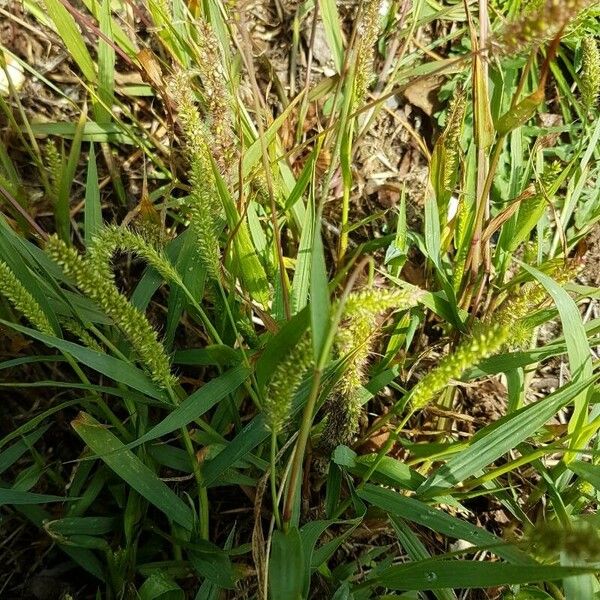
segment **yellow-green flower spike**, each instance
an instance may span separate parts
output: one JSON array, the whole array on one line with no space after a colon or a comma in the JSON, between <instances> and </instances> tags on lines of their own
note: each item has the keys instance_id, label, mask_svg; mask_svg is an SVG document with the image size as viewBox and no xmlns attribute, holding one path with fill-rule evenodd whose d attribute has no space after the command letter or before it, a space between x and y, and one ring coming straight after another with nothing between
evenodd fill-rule
<instances>
[{"instance_id":1,"label":"yellow-green flower spike","mask_svg":"<svg viewBox=\"0 0 600 600\"><path fill-rule=\"evenodd\" d=\"M279 433L285 426L290 415L294 396L312 362L312 348L311 337L306 334L290 349L287 355L276 367L267 388L263 408L267 425L272 432Z\"/></svg>"},{"instance_id":2,"label":"yellow-green flower spike","mask_svg":"<svg viewBox=\"0 0 600 600\"><path fill-rule=\"evenodd\" d=\"M132 252L143 259L159 273L165 280L181 285L181 279L175 268L162 252L140 234L124 227L108 226L101 229L94 237L88 251L88 259L108 278L113 279L111 264L112 257L116 251Z\"/></svg>"},{"instance_id":3,"label":"yellow-green flower spike","mask_svg":"<svg viewBox=\"0 0 600 600\"><path fill-rule=\"evenodd\" d=\"M532 45L543 43L553 38L563 29L578 18L585 10L595 3L595 0L547 0L539 2L533 2L529 4L523 14L508 24L500 34L499 42L500 48L509 53L521 52Z\"/></svg>"},{"instance_id":4,"label":"yellow-green flower spike","mask_svg":"<svg viewBox=\"0 0 600 600\"><path fill-rule=\"evenodd\" d=\"M176 378L172 375L169 358L155 331L144 314L129 302L117 289L112 277L107 278L105 273L92 261L81 256L74 248L70 247L56 236L51 236L46 245L46 250L50 257L61 266L65 274L72 279L78 288L94 301L125 335L140 358L142 363L154 381L164 387L172 387L176 382Z\"/></svg>"},{"instance_id":5,"label":"yellow-green flower spike","mask_svg":"<svg viewBox=\"0 0 600 600\"><path fill-rule=\"evenodd\" d=\"M171 86L174 97L178 104L178 116L184 135L190 163L190 178L191 190L189 198L190 224L196 234L199 253L211 277L218 280L220 272L220 252L218 240L218 225L223 215L223 208L219 200L212 163L212 148L214 144L210 131L201 119L188 78L185 74L181 73L174 77Z\"/></svg>"},{"instance_id":6,"label":"yellow-green flower spike","mask_svg":"<svg viewBox=\"0 0 600 600\"><path fill-rule=\"evenodd\" d=\"M583 104L588 113L597 103L600 92L600 52L596 38L589 36L582 41L582 48L583 52L582 57L581 88L581 92Z\"/></svg>"},{"instance_id":7,"label":"yellow-green flower spike","mask_svg":"<svg viewBox=\"0 0 600 600\"><path fill-rule=\"evenodd\" d=\"M16 310L23 314L30 323L41 332L50 335L54 335L54 332L45 314L38 303L14 274L7 264L0 260L0 292L12 303Z\"/></svg>"},{"instance_id":8,"label":"yellow-green flower spike","mask_svg":"<svg viewBox=\"0 0 600 600\"><path fill-rule=\"evenodd\" d=\"M466 339L457 347L455 351L441 359L438 365L420 380L414 387L410 395L411 406L413 410L418 410L423 408L430 402L448 385L454 380L460 378L464 371L497 352L504 346L511 336L511 328L503 324L479 326L472 336Z\"/></svg>"},{"instance_id":9,"label":"yellow-green flower spike","mask_svg":"<svg viewBox=\"0 0 600 600\"><path fill-rule=\"evenodd\" d=\"M343 320L337 332L335 342L335 350L338 357L346 358L345 371L332 392L327 403L327 425L322 438L322 447L327 451L340 444L348 443L358 430L360 416L362 411L361 398L361 391L368 363L376 336L378 316L390 310L405 310L416 305L422 293L419 289L404 290L400 289L370 289L349 295L344 308Z\"/></svg>"},{"instance_id":10,"label":"yellow-green flower spike","mask_svg":"<svg viewBox=\"0 0 600 600\"><path fill-rule=\"evenodd\" d=\"M361 5L362 17L357 32L356 68L354 86L354 107L363 101L373 78L373 51L379 32L379 15L382 3L382 0L368 0Z\"/></svg>"}]
</instances>

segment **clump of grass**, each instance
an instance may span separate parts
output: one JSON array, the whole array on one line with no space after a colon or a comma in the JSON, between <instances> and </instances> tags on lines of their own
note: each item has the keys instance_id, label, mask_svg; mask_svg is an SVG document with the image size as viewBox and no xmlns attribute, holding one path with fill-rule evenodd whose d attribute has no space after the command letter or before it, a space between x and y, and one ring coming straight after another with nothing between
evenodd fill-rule
<instances>
[{"instance_id":1,"label":"clump of grass","mask_svg":"<svg viewBox=\"0 0 600 600\"><path fill-rule=\"evenodd\" d=\"M592 3L584 0L468 2L261 3L258 25L253 3L153 1L142 6L45 0L45 13L26 1L15 27L49 26L83 84L41 72L35 83L56 99L55 123L40 123L34 102L14 92L0 104L7 130L0 143L0 196L10 209L0 219L1 321L53 347L37 354L37 344L10 340L3 349L1 390L11 391L5 418L15 430L0 440L0 504L16 527L2 546L14 562L23 531L39 530L40 568L63 563L81 579L82 597L260 598L373 597L430 593L443 600L470 595L470 588L580 600L597 588L598 543L584 515L596 509L597 388L590 348L599 344L600 326L593 318L594 289L573 284L585 238L600 215L596 160L599 63ZM471 387L483 396L488 375L507 384L506 398L485 397L477 408L456 400ZM553 366L549 358L568 366L569 378L549 394L533 381ZM383 556L362 538L370 517L385 514L377 526L392 543ZM430 102L413 111L407 87L430 89ZM113 262L118 252L133 254L150 266L142 275L126 261ZM410 181L421 171L428 187L424 207ZM452 552L457 536L473 545L459 561ZM326 72L326 59L312 41L330 48L336 74ZM492 505L499 522L479 519L482 502ZM429 372L418 376L425 355L437 357ZM361 265L369 265L363 285L353 293ZM547 326L539 337L536 328L561 318L564 331ZM15 312L48 337L20 327ZM277 26L263 19L269 7L279 12ZM551 114L559 126L536 120L539 111ZM495 536L508 519L513 535ZM410 157L410 175L403 181L404 157ZM377 98L366 101L375 78ZM503 49L489 62L495 42ZM269 509L262 504L269 481ZM70 120L80 99L80 117Z\"/></svg>"}]
</instances>

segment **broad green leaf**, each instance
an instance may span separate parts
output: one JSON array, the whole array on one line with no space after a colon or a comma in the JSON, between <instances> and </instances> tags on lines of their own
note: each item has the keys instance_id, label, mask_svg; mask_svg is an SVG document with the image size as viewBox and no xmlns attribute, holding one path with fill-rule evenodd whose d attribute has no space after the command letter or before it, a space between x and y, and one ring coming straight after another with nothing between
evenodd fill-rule
<instances>
[{"instance_id":1,"label":"broad green leaf","mask_svg":"<svg viewBox=\"0 0 600 600\"><path fill-rule=\"evenodd\" d=\"M44 526L47 532L56 537L64 536L79 535L100 536L109 533L115 529L118 524L118 519L115 517L106 517L95 516L91 517L68 517L55 520L47 521Z\"/></svg>"},{"instance_id":2,"label":"broad green leaf","mask_svg":"<svg viewBox=\"0 0 600 600\"><path fill-rule=\"evenodd\" d=\"M30 434L0 453L0 475L8 469L35 444L43 435L47 431L49 426L45 426ZM3 437L0 446L6 443Z\"/></svg>"},{"instance_id":3,"label":"broad green leaf","mask_svg":"<svg viewBox=\"0 0 600 600\"><path fill-rule=\"evenodd\" d=\"M574 461L569 464L569 469L582 478L589 482L596 490L600 491L600 465L597 465L580 461Z\"/></svg>"},{"instance_id":4,"label":"broad green leaf","mask_svg":"<svg viewBox=\"0 0 600 600\"><path fill-rule=\"evenodd\" d=\"M341 74L343 68L344 58L344 52L343 37L340 19L335 0L319 0L319 4L327 41L331 51L336 67L337 72Z\"/></svg>"},{"instance_id":5,"label":"broad green leaf","mask_svg":"<svg viewBox=\"0 0 600 600\"><path fill-rule=\"evenodd\" d=\"M55 220L57 233L65 242L70 243L70 208L71 192L81 153L81 147L85 125L87 118L87 111L84 107L77 123L66 164L63 168L58 186L55 209Z\"/></svg>"},{"instance_id":6,"label":"broad green leaf","mask_svg":"<svg viewBox=\"0 0 600 600\"><path fill-rule=\"evenodd\" d=\"M516 564L530 564L535 562L522 552L484 529L471 524L432 507L414 498L406 496L392 490L370 484L366 484L364 488L357 491L358 495L365 501L386 511L391 514L421 525L447 536L465 540L477 546L489 546L494 553Z\"/></svg>"},{"instance_id":7,"label":"broad green leaf","mask_svg":"<svg viewBox=\"0 0 600 600\"><path fill-rule=\"evenodd\" d=\"M430 554L415 532L400 518L392 516L391 520L397 535L400 543L412 561L425 560L431 558ZM452 590L442 588L433 592L435 596L438 600L456 600L456 596Z\"/></svg>"},{"instance_id":8,"label":"broad green leaf","mask_svg":"<svg viewBox=\"0 0 600 600\"><path fill-rule=\"evenodd\" d=\"M52 495L39 494L26 491L4 488L0 488L0 506L7 505L29 505L51 503L72 501L76 498L68 498Z\"/></svg>"},{"instance_id":9,"label":"broad green leaf","mask_svg":"<svg viewBox=\"0 0 600 600\"><path fill-rule=\"evenodd\" d=\"M299 530L295 527L285 532L277 530L273 533L269 566L269 588L272 599L300 600L304 599L303 590L307 567L303 551L302 541Z\"/></svg>"},{"instance_id":10,"label":"broad green leaf","mask_svg":"<svg viewBox=\"0 0 600 600\"><path fill-rule=\"evenodd\" d=\"M245 178L249 176L254 168L261 159L264 145L269 145L275 138L278 132L285 123L293 109L302 97L302 94L298 94L294 99L276 119L275 118L266 130L262 139L258 138L246 149L243 156L242 171Z\"/></svg>"},{"instance_id":11,"label":"broad green leaf","mask_svg":"<svg viewBox=\"0 0 600 600\"><path fill-rule=\"evenodd\" d=\"M239 366L211 380L188 397L164 419L135 441L127 445L129 449L166 435L187 425L205 413L224 398L235 391L249 375L249 370L243 366Z\"/></svg>"},{"instance_id":12,"label":"broad green leaf","mask_svg":"<svg viewBox=\"0 0 600 600\"><path fill-rule=\"evenodd\" d=\"M97 122L102 123L110 122L112 118L111 111L114 101L115 73L115 51L113 45L112 21L111 12L111 0L103 0L99 12L99 23L100 29L105 37L99 37L98 42L98 97L100 101L95 105L94 110Z\"/></svg>"},{"instance_id":13,"label":"broad green leaf","mask_svg":"<svg viewBox=\"0 0 600 600\"><path fill-rule=\"evenodd\" d=\"M515 129L523 125L534 116L537 111L539 106L544 99L544 88L537 90L529 96L521 101L515 106L510 108L503 116L499 118L495 125L496 130L499 136L503 136Z\"/></svg>"},{"instance_id":14,"label":"broad green leaf","mask_svg":"<svg viewBox=\"0 0 600 600\"><path fill-rule=\"evenodd\" d=\"M526 588L521 588L519 592L513 595L513 594L506 596L505 600L554 600L553 597L548 594L539 588L528 587Z\"/></svg>"},{"instance_id":15,"label":"broad green leaf","mask_svg":"<svg viewBox=\"0 0 600 600\"><path fill-rule=\"evenodd\" d=\"M533 267L523 264L523 268L531 273L546 289L556 304L561 320L566 344L572 379L590 380L592 373L592 364L591 351L579 309L574 301L566 291L550 277ZM569 421L568 432L575 433L571 443L572 447L578 447L581 442L578 432L586 423L588 417L587 413L590 388L581 391L574 400L574 411Z\"/></svg>"},{"instance_id":16,"label":"broad green leaf","mask_svg":"<svg viewBox=\"0 0 600 600\"><path fill-rule=\"evenodd\" d=\"M132 452L107 428L86 413L81 412L76 419L72 421L72 425L75 430L94 453L100 457L112 470L143 497L159 509L171 520L181 525L188 530L192 529L194 521L194 516L189 506L182 500L147 466Z\"/></svg>"},{"instance_id":17,"label":"broad green leaf","mask_svg":"<svg viewBox=\"0 0 600 600\"><path fill-rule=\"evenodd\" d=\"M520 584L541 581L556 581L566 577L596 572L596 567L563 567L555 565L514 565L498 562L484 562L473 560L448 560L432 559L392 566L378 575L376 579L379 584L394 590L431 590L443 588L481 589L510 584Z\"/></svg>"},{"instance_id":18,"label":"broad green leaf","mask_svg":"<svg viewBox=\"0 0 600 600\"><path fill-rule=\"evenodd\" d=\"M452 458L429 477L417 491L420 495L445 489L464 481L478 472L535 433L560 410L569 404L578 394L587 389L598 377L590 379L578 379L564 386L540 401L528 405L502 418L479 431L471 440L467 448Z\"/></svg>"},{"instance_id":19,"label":"broad green leaf","mask_svg":"<svg viewBox=\"0 0 600 600\"><path fill-rule=\"evenodd\" d=\"M148 578L142 585L139 590L139 596L140 600L184 600L186 596L182 588L163 571L157 570L151 574Z\"/></svg>"},{"instance_id":20,"label":"broad green leaf","mask_svg":"<svg viewBox=\"0 0 600 600\"><path fill-rule=\"evenodd\" d=\"M125 384L149 396L166 402L165 394L142 372L134 366L119 359L89 349L74 343L43 334L35 330L12 323L0 319L0 323L10 327L61 351L71 355L80 362L114 380Z\"/></svg>"},{"instance_id":21,"label":"broad green leaf","mask_svg":"<svg viewBox=\"0 0 600 600\"><path fill-rule=\"evenodd\" d=\"M84 124L82 141L93 142L113 142L131 145L136 143L130 135L124 133L123 125L114 122L101 124L92 121L88 121ZM71 139L75 136L77 128L77 123L57 122L43 122L39 123L32 123L31 128L34 133L38 135L56 135L67 139Z\"/></svg>"},{"instance_id":22,"label":"broad green leaf","mask_svg":"<svg viewBox=\"0 0 600 600\"><path fill-rule=\"evenodd\" d=\"M270 289L267 277L251 238L246 219L241 217L227 187L215 165L213 165L217 191L223 205L229 229L235 233L233 241L238 270L238 274L251 296L265 307L269 304L270 296Z\"/></svg>"},{"instance_id":23,"label":"broad green leaf","mask_svg":"<svg viewBox=\"0 0 600 600\"><path fill-rule=\"evenodd\" d=\"M313 243L311 269L310 275L311 283L310 288L311 292L310 303L311 325L312 337L315 360L317 363L321 357L328 335L330 324L330 305L328 285L323 245L320 231L315 231Z\"/></svg>"},{"instance_id":24,"label":"broad green leaf","mask_svg":"<svg viewBox=\"0 0 600 600\"><path fill-rule=\"evenodd\" d=\"M228 555L219 548L215 546L213 551L199 552L191 551L189 557L192 565L199 575L221 588L226 588L231 589L235 587L235 579L232 565Z\"/></svg>"},{"instance_id":25,"label":"broad green leaf","mask_svg":"<svg viewBox=\"0 0 600 600\"><path fill-rule=\"evenodd\" d=\"M90 146L88 158L88 166L85 193L84 216L84 234L86 246L89 247L91 240L102 224L102 217L98 176L95 151L93 143Z\"/></svg>"},{"instance_id":26,"label":"broad green leaf","mask_svg":"<svg viewBox=\"0 0 600 600\"><path fill-rule=\"evenodd\" d=\"M314 228L315 224L314 215L314 204L309 201L305 215L305 220L302 228L302 232L298 249L292 285L291 304L292 314L296 314L306 306L308 299L310 287L310 279L312 259L312 250L314 242Z\"/></svg>"}]
</instances>

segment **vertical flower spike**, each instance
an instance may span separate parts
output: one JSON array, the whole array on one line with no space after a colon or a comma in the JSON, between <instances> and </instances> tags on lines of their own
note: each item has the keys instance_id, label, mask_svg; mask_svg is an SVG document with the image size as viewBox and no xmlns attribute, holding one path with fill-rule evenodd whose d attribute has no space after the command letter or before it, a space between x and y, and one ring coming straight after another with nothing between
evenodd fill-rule
<instances>
[{"instance_id":1,"label":"vertical flower spike","mask_svg":"<svg viewBox=\"0 0 600 600\"><path fill-rule=\"evenodd\" d=\"M354 88L354 96L353 105L356 106L363 101L370 85L373 79L373 64L374 56L373 49L378 37L379 31L379 16L382 3L382 0L368 0L361 5L362 17L356 33L357 44L356 57L356 66Z\"/></svg>"},{"instance_id":2,"label":"vertical flower spike","mask_svg":"<svg viewBox=\"0 0 600 600\"><path fill-rule=\"evenodd\" d=\"M68 246L56 236L51 236L47 242L46 250L50 257L58 263L68 277L72 278L77 287L99 306L113 321L129 341L153 380L163 387L171 387L178 381L171 373L169 357L144 313L131 304L117 289L111 276L108 280L105 273L95 262L81 256L75 249Z\"/></svg>"},{"instance_id":3,"label":"vertical flower spike","mask_svg":"<svg viewBox=\"0 0 600 600\"><path fill-rule=\"evenodd\" d=\"M582 60L581 85L581 94L584 107L587 113L593 109L598 101L600 93L600 52L596 38L589 36L583 39L582 46L583 51Z\"/></svg>"},{"instance_id":4,"label":"vertical flower spike","mask_svg":"<svg viewBox=\"0 0 600 600\"><path fill-rule=\"evenodd\" d=\"M231 169L231 165L234 155L234 139L232 127L232 102L230 94L225 82L226 80L219 51L219 43L212 28L206 21L202 20L197 25L199 51L197 57L197 66L200 73L207 110L207 122L214 141L212 149L213 155L222 175L226 176Z\"/></svg>"},{"instance_id":5,"label":"vertical flower spike","mask_svg":"<svg viewBox=\"0 0 600 600\"><path fill-rule=\"evenodd\" d=\"M172 81L171 88L179 110L179 118L183 131L189 158L191 191L189 199L190 224L197 236L200 255L211 277L217 279L220 273L220 252L218 240L218 226L223 214L223 209L219 201L213 169L211 148L214 142L208 129L201 119L188 78L184 73L178 73Z\"/></svg>"},{"instance_id":6,"label":"vertical flower spike","mask_svg":"<svg viewBox=\"0 0 600 600\"><path fill-rule=\"evenodd\" d=\"M446 127L435 143L430 164L430 181L436 197L441 222L445 224L448 219L448 209L449 201L458 180L460 159L460 141L466 109L466 99L463 93L459 92L452 99L448 112Z\"/></svg>"},{"instance_id":7,"label":"vertical flower spike","mask_svg":"<svg viewBox=\"0 0 600 600\"><path fill-rule=\"evenodd\" d=\"M312 345L310 335L304 334L295 346L291 348L287 355L277 366L267 387L263 409L268 427L273 433L279 433L285 426L290 415L294 396L312 362Z\"/></svg>"},{"instance_id":8,"label":"vertical flower spike","mask_svg":"<svg viewBox=\"0 0 600 600\"><path fill-rule=\"evenodd\" d=\"M344 310L344 319L336 335L335 346L336 354L346 360L344 373L333 390L327 404L327 425L323 435L321 445L327 453L340 444L348 443L358 430L360 414L362 410L361 393L368 363L376 337L374 333L377 329L378 316L390 310L405 310L416 305L421 294L420 290L399 290L373 289L352 294L348 297Z\"/></svg>"},{"instance_id":9,"label":"vertical flower spike","mask_svg":"<svg viewBox=\"0 0 600 600\"><path fill-rule=\"evenodd\" d=\"M59 153L54 142L50 140L44 145L44 155L49 177L49 181L52 188L52 192L54 195L58 195L58 189L60 184L61 176L64 167L61 155Z\"/></svg>"},{"instance_id":10,"label":"vertical flower spike","mask_svg":"<svg viewBox=\"0 0 600 600\"><path fill-rule=\"evenodd\" d=\"M55 334L45 314L38 303L14 274L7 264L0 260L0 292L12 303L16 310L23 314L31 324L41 332L51 336Z\"/></svg>"}]
</instances>

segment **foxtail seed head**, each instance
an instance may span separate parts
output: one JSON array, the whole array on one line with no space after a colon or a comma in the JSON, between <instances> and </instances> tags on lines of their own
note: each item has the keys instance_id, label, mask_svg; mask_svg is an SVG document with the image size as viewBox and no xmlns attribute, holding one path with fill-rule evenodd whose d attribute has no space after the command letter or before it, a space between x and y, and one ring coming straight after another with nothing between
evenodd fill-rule
<instances>
[{"instance_id":1,"label":"foxtail seed head","mask_svg":"<svg viewBox=\"0 0 600 600\"><path fill-rule=\"evenodd\" d=\"M191 192L189 198L190 224L196 235L200 255L211 277L218 279L220 272L220 252L218 240L218 229L223 211L218 195L213 167L211 148L214 144L211 134L201 118L190 85L189 78L183 73L177 73L170 84L174 97L178 104L179 113L178 117L182 127L189 156Z\"/></svg>"},{"instance_id":2,"label":"foxtail seed head","mask_svg":"<svg viewBox=\"0 0 600 600\"><path fill-rule=\"evenodd\" d=\"M39 304L12 271L5 262L0 261L0 292L12 303L16 310L23 314L31 324L41 332L51 336L55 334L45 314Z\"/></svg>"},{"instance_id":3,"label":"foxtail seed head","mask_svg":"<svg viewBox=\"0 0 600 600\"><path fill-rule=\"evenodd\" d=\"M600 92L600 52L597 41L593 36L587 36L582 43L583 53L582 57L581 90L583 105L588 112L596 106Z\"/></svg>"},{"instance_id":4,"label":"foxtail seed head","mask_svg":"<svg viewBox=\"0 0 600 600\"><path fill-rule=\"evenodd\" d=\"M178 380L171 374L170 361L164 348L144 313L131 304L117 289L112 278L107 279L104 273L95 262L83 257L73 248L66 244L56 236L51 236L47 241L46 250L50 257L61 266L65 274L73 280L77 287L99 306L113 321L129 341L153 380L163 387L172 387Z\"/></svg>"},{"instance_id":5,"label":"foxtail seed head","mask_svg":"<svg viewBox=\"0 0 600 600\"><path fill-rule=\"evenodd\" d=\"M441 359L437 366L426 375L413 387L410 398L411 405L414 410L422 409L431 401L453 380L460 378L464 371L500 350L508 340L511 334L510 327L503 324L479 326L472 336L466 339L450 354Z\"/></svg>"},{"instance_id":6,"label":"foxtail seed head","mask_svg":"<svg viewBox=\"0 0 600 600\"><path fill-rule=\"evenodd\" d=\"M278 433L284 428L291 413L293 398L312 362L312 345L310 335L305 334L300 339L289 351L287 355L276 367L267 387L263 410L268 427L273 433Z\"/></svg>"},{"instance_id":7,"label":"foxtail seed head","mask_svg":"<svg viewBox=\"0 0 600 600\"><path fill-rule=\"evenodd\" d=\"M181 279L178 273L166 256L151 243L146 240L141 234L130 230L125 227L111 226L106 226L95 235L88 250L88 260L94 264L107 278L114 279L111 267L110 268L112 257L116 251L131 252L142 258L159 273L167 281L181 285Z\"/></svg>"},{"instance_id":8,"label":"foxtail seed head","mask_svg":"<svg viewBox=\"0 0 600 600\"><path fill-rule=\"evenodd\" d=\"M367 92L373 78L374 47L379 33L379 14L383 0L367 0L361 5L362 15L361 21L358 27L356 39L358 40L357 47L356 66L354 86L354 104L355 106L362 102Z\"/></svg>"},{"instance_id":9,"label":"foxtail seed head","mask_svg":"<svg viewBox=\"0 0 600 600\"><path fill-rule=\"evenodd\" d=\"M507 24L499 38L499 47L508 53L518 53L534 45L542 44L552 39L562 30L573 21L578 18L583 11L598 1L596 0L546 0L541 2L533 2L520 17Z\"/></svg>"},{"instance_id":10,"label":"foxtail seed head","mask_svg":"<svg viewBox=\"0 0 600 600\"><path fill-rule=\"evenodd\" d=\"M573 522L571 527L567 528L556 522L548 522L540 524L530 530L528 537L530 544L539 555L550 558L556 557L559 553L563 553L573 559L597 561L600 557L600 538L597 527L594 523L583 520Z\"/></svg>"},{"instance_id":11,"label":"foxtail seed head","mask_svg":"<svg viewBox=\"0 0 600 600\"><path fill-rule=\"evenodd\" d=\"M344 308L343 320L336 334L335 343L336 356L346 359L345 370L332 392L327 403L327 424L321 443L326 452L340 444L348 443L357 432L362 409L361 400L361 391L368 363L376 336L378 316L390 310L405 310L416 305L422 292L416 288L409 290L380 288L361 291L349 295Z\"/></svg>"}]
</instances>

